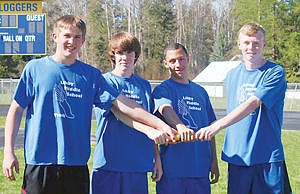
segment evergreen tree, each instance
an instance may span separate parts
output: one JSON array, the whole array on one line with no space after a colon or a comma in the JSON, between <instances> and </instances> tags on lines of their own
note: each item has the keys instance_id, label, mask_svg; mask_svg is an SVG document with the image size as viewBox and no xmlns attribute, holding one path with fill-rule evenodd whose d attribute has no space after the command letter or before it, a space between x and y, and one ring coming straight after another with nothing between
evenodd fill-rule
<instances>
[{"instance_id":1,"label":"evergreen tree","mask_svg":"<svg viewBox=\"0 0 300 194\"><path fill-rule=\"evenodd\" d=\"M300 77L298 73L298 70L300 62L300 51L299 53L300 45L300 1L294 1L281 1L276 4L276 11L274 14L277 20L276 24L278 25L278 29L274 35L276 38L274 41L276 45L276 61L280 64L284 66L287 73L287 80L290 82L300 82Z\"/></svg>"},{"instance_id":2,"label":"evergreen tree","mask_svg":"<svg viewBox=\"0 0 300 194\"><path fill-rule=\"evenodd\" d=\"M148 79L153 79L154 77L157 79L166 79L169 75L164 69L161 63L163 59L163 51L167 44L174 40L174 36L176 32L176 28L175 21L176 17L174 13L174 6L171 0L153 0L151 1L144 1L143 8L144 15L145 15L143 24L144 34L143 41L144 39L144 46L145 58L147 58L145 72L143 76Z\"/></svg>"},{"instance_id":3,"label":"evergreen tree","mask_svg":"<svg viewBox=\"0 0 300 194\"><path fill-rule=\"evenodd\" d=\"M87 40L85 44L87 44L89 49L88 52L89 60L88 62L94 66L98 67L102 72L106 72L111 70L111 66L110 63L108 59L107 51L107 47L108 41L110 37L108 30L111 26L107 25L112 23L108 21L107 20L107 13L106 9L107 9L106 5L103 1L95 0L90 3L89 8L89 14L87 28L88 28L87 35Z\"/></svg>"},{"instance_id":4,"label":"evergreen tree","mask_svg":"<svg viewBox=\"0 0 300 194\"><path fill-rule=\"evenodd\" d=\"M238 29L245 23L250 21L257 22L263 25L266 30L266 39L268 43L264 52L265 57L276 62L284 67L287 73L287 80L292 82L296 81L299 82L300 80L297 76L297 71L300 59L299 56L300 34L299 30L300 26L299 16L300 14L300 2L296 0L282 1L263 1L259 0L257 1L235 0L233 2L235 6L231 13L231 17L234 19L237 34ZM248 13L252 10L252 14Z\"/></svg>"},{"instance_id":5,"label":"evergreen tree","mask_svg":"<svg viewBox=\"0 0 300 194\"><path fill-rule=\"evenodd\" d=\"M18 66L19 64L23 64L25 63L20 61L22 61L22 56L18 55L8 55L6 56L0 56L0 77L3 78L17 78L21 75L19 73Z\"/></svg>"},{"instance_id":6,"label":"evergreen tree","mask_svg":"<svg viewBox=\"0 0 300 194\"><path fill-rule=\"evenodd\" d=\"M212 48L213 52L210 54L209 58L209 62L218 61L222 61L226 60L225 57L227 50L227 44L225 35L223 31L220 31L217 35L216 40Z\"/></svg>"}]
</instances>

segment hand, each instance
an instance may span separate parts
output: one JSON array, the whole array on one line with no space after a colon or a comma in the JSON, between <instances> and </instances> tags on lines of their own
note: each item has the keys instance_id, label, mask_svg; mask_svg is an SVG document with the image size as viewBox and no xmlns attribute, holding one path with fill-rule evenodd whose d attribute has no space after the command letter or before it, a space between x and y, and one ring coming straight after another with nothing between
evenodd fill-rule
<instances>
[{"instance_id":1,"label":"hand","mask_svg":"<svg viewBox=\"0 0 300 194\"><path fill-rule=\"evenodd\" d=\"M210 173L210 183L213 184L217 183L219 179L219 171L218 164L217 160L213 160L212 163Z\"/></svg>"},{"instance_id":2,"label":"hand","mask_svg":"<svg viewBox=\"0 0 300 194\"><path fill-rule=\"evenodd\" d=\"M181 136L178 132L175 136L175 140L173 139L174 140L170 139L170 136L169 139L165 144L165 146L169 145L170 144L176 144L181 142Z\"/></svg>"},{"instance_id":3,"label":"hand","mask_svg":"<svg viewBox=\"0 0 300 194\"><path fill-rule=\"evenodd\" d=\"M212 125L202 128L197 131L195 135L197 140L198 138L201 141L205 141L203 140L210 141L219 131L215 125L213 123Z\"/></svg>"},{"instance_id":4,"label":"hand","mask_svg":"<svg viewBox=\"0 0 300 194\"><path fill-rule=\"evenodd\" d=\"M177 127L178 133L179 133L181 138L180 138L182 142L188 142L195 141L195 132L191 129L188 128L184 125L178 125Z\"/></svg>"},{"instance_id":5,"label":"hand","mask_svg":"<svg viewBox=\"0 0 300 194\"><path fill-rule=\"evenodd\" d=\"M167 140L166 143L176 143L176 136L178 133L177 131L168 125L167 124L164 128L160 129L157 130L162 131L168 134L168 138L165 140Z\"/></svg>"},{"instance_id":6,"label":"hand","mask_svg":"<svg viewBox=\"0 0 300 194\"><path fill-rule=\"evenodd\" d=\"M162 131L154 129L153 130L149 130L147 133L148 138L149 138L155 142L155 144L165 144L169 142L170 140L169 141L169 136L167 132Z\"/></svg>"},{"instance_id":7,"label":"hand","mask_svg":"<svg viewBox=\"0 0 300 194\"><path fill-rule=\"evenodd\" d=\"M156 182L160 181L161 178L163 174L162 166L161 161L159 156L159 159L155 159L154 167L151 178L152 178L152 181Z\"/></svg>"},{"instance_id":8,"label":"hand","mask_svg":"<svg viewBox=\"0 0 300 194\"><path fill-rule=\"evenodd\" d=\"M17 174L18 172L19 174L19 163L17 158L14 153L10 152L8 153L4 153L3 166L3 170L4 176L5 176L9 179L14 181L15 179L16 181L14 174L14 168Z\"/></svg>"}]
</instances>

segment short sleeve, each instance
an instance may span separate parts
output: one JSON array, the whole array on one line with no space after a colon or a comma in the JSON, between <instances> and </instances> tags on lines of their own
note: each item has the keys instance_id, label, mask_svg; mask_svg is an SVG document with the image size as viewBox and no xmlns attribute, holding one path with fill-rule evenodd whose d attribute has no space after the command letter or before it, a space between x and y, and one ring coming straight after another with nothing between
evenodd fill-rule
<instances>
[{"instance_id":1,"label":"short sleeve","mask_svg":"<svg viewBox=\"0 0 300 194\"><path fill-rule=\"evenodd\" d=\"M278 101L275 99L280 99L284 98L287 85L286 82L285 76L285 72L281 66L277 65L276 66L268 71L267 71L261 86L257 88L257 89L254 95L260 99L266 106L266 107L270 108Z\"/></svg>"},{"instance_id":2,"label":"short sleeve","mask_svg":"<svg viewBox=\"0 0 300 194\"><path fill-rule=\"evenodd\" d=\"M154 109L153 113L156 113L159 107L165 104L172 104L172 102L170 98L168 90L166 86L167 85L160 85L155 88L154 89L152 95L152 96L154 100Z\"/></svg>"},{"instance_id":3,"label":"short sleeve","mask_svg":"<svg viewBox=\"0 0 300 194\"><path fill-rule=\"evenodd\" d=\"M109 112L113 102L118 96L119 94L116 89L110 86L107 82L102 75L100 75L98 85L99 85L98 90L96 97L96 101L95 106L100 108L102 109L104 114L106 114Z\"/></svg>"},{"instance_id":4,"label":"short sleeve","mask_svg":"<svg viewBox=\"0 0 300 194\"><path fill-rule=\"evenodd\" d=\"M30 61L25 67L23 71L18 84L15 91L14 95L14 99L22 108L26 108L31 102L34 96L34 90L32 76L32 64Z\"/></svg>"}]
</instances>

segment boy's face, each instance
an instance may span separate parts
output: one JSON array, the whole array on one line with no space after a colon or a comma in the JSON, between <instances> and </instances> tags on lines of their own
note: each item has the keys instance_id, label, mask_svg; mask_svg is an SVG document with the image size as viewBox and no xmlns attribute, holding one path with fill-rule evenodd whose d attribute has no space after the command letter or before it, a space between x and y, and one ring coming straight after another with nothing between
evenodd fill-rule
<instances>
[{"instance_id":1,"label":"boy's face","mask_svg":"<svg viewBox=\"0 0 300 194\"><path fill-rule=\"evenodd\" d=\"M263 33L259 31L258 33L252 35L248 35L241 33L239 36L238 42L238 46L242 53L243 57L243 59L247 62L254 63L261 59L263 56L263 50L266 44Z\"/></svg>"},{"instance_id":2,"label":"boy's face","mask_svg":"<svg viewBox=\"0 0 300 194\"><path fill-rule=\"evenodd\" d=\"M163 62L166 68L167 68L170 70L171 76L172 79L180 83L188 83L188 70L189 58L181 48L174 50L168 50L166 54L165 60Z\"/></svg>"},{"instance_id":3,"label":"boy's face","mask_svg":"<svg viewBox=\"0 0 300 194\"><path fill-rule=\"evenodd\" d=\"M118 71L121 75L125 74L130 75L132 74L134 70L135 52L119 51L115 53L115 70L119 70Z\"/></svg>"},{"instance_id":4,"label":"boy's face","mask_svg":"<svg viewBox=\"0 0 300 194\"><path fill-rule=\"evenodd\" d=\"M60 29L55 31L52 35L53 40L56 42L57 46L56 51L56 55L59 55L62 59L66 58L75 60L77 58L77 54L79 51L85 40L80 29L73 27L72 28L66 29Z\"/></svg>"}]
</instances>

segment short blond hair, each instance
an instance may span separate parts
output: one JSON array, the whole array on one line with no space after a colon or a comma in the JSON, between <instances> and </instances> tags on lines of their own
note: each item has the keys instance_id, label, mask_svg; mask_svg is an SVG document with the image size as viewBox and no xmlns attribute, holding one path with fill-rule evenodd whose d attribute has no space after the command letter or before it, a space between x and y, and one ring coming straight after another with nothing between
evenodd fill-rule
<instances>
[{"instance_id":1,"label":"short blond hair","mask_svg":"<svg viewBox=\"0 0 300 194\"><path fill-rule=\"evenodd\" d=\"M262 32L264 36L265 39L265 34L266 32L263 26L258 23L252 22L250 22L242 26L240 30L239 31L238 35L243 34L251 36L259 32Z\"/></svg>"},{"instance_id":2,"label":"short blond hair","mask_svg":"<svg viewBox=\"0 0 300 194\"><path fill-rule=\"evenodd\" d=\"M85 38L86 32L86 25L84 21L78 17L73 15L64 15L56 20L53 26L53 32L57 33L61 30L59 29L68 29L74 27L79 28L77 29L81 30L83 38Z\"/></svg>"}]
</instances>

